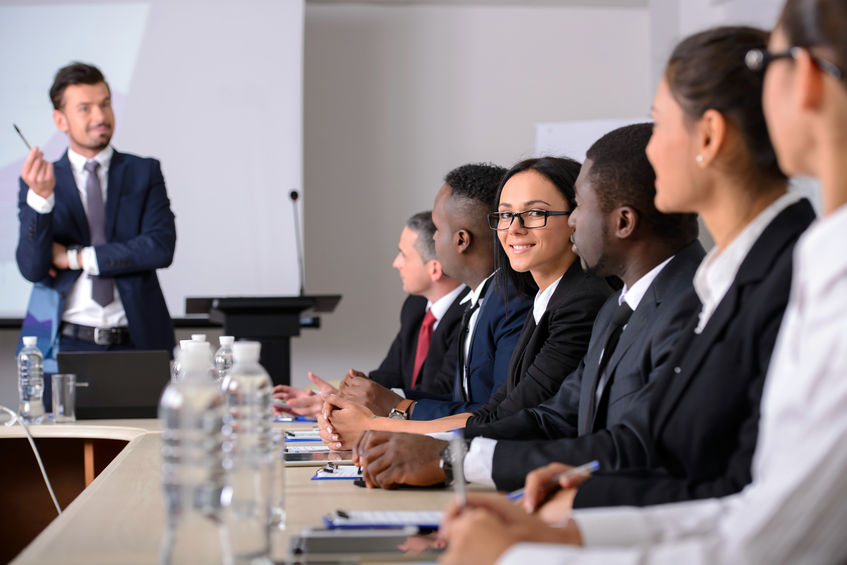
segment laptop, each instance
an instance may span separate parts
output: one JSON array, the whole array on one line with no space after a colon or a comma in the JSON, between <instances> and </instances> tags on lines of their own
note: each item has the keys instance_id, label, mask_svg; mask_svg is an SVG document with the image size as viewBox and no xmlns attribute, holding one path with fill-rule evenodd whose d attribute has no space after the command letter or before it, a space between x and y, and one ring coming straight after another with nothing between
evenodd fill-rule
<instances>
[{"instance_id":1,"label":"laptop","mask_svg":"<svg viewBox=\"0 0 847 565\"><path fill-rule=\"evenodd\" d=\"M80 419L156 418L160 396L170 379L169 355L167 351L117 351L113 352L57 352L58 373L71 373L77 375L77 383L87 383L87 386L76 387L76 416Z\"/></svg>"}]
</instances>

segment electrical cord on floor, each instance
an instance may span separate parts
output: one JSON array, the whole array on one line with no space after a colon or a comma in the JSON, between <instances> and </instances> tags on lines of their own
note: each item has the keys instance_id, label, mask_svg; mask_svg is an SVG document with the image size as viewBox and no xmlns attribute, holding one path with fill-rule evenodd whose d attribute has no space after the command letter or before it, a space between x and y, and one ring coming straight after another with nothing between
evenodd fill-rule
<instances>
[{"instance_id":1,"label":"electrical cord on floor","mask_svg":"<svg viewBox=\"0 0 847 565\"><path fill-rule=\"evenodd\" d=\"M0 405L0 409L11 415L12 419L12 423L7 425L12 425L16 422L20 423L25 432L27 438L35 456L48 491L57 511L60 516L62 512L50 482L48 478L41 458L28 427L18 413L5 406Z\"/></svg>"}]
</instances>

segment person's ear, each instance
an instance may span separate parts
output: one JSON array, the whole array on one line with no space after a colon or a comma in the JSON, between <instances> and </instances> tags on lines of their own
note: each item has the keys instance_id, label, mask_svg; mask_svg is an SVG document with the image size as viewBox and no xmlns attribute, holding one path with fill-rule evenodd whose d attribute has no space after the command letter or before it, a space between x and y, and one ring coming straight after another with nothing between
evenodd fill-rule
<instances>
[{"instance_id":1,"label":"person's ear","mask_svg":"<svg viewBox=\"0 0 847 565\"><path fill-rule=\"evenodd\" d=\"M800 110L813 110L819 106L823 90L823 78L824 72L818 68L812 59L810 53L805 49L798 49L795 58L795 87L798 94L797 99Z\"/></svg>"},{"instance_id":2,"label":"person's ear","mask_svg":"<svg viewBox=\"0 0 847 565\"><path fill-rule=\"evenodd\" d=\"M722 113L714 109L708 109L697 122L695 126L696 161L699 166L706 167L712 163L720 151L726 141L727 125L726 120Z\"/></svg>"},{"instance_id":3,"label":"person's ear","mask_svg":"<svg viewBox=\"0 0 847 565\"><path fill-rule=\"evenodd\" d=\"M429 275L432 282L435 283L439 282L443 277L443 272L441 263L438 260L435 259L428 261L426 266L428 270Z\"/></svg>"},{"instance_id":4,"label":"person's ear","mask_svg":"<svg viewBox=\"0 0 847 565\"><path fill-rule=\"evenodd\" d=\"M56 126L60 131L67 133L68 129L68 125L67 118L64 113L60 110L53 110L53 119Z\"/></svg>"},{"instance_id":5,"label":"person's ear","mask_svg":"<svg viewBox=\"0 0 847 565\"><path fill-rule=\"evenodd\" d=\"M621 206L615 210L614 227L614 234L617 239L626 239L632 236L636 229L639 219L638 212L630 206Z\"/></svg>"},{"instance_id":6,"label":"person's ear","mask_svg":"<svg viewBox=\"0 0 847 565\"><path fill-rule=\"evenodd\" d=\"M458 253L467 253L471 245L472 238L472 234L466 229L463 228L458 230L454 233L453 242L456 249Z\"/></svg>"}]
</instances>

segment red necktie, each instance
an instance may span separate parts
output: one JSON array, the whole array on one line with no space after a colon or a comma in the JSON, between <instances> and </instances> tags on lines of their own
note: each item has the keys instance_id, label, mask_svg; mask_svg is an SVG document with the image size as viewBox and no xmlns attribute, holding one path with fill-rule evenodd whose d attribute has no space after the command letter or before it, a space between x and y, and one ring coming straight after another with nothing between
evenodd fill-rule
<instances>
[{"instance_id":1,"label":"red necktie","mask_svg":"<svg viewBox=\"0 0 847 565\"><path fill-rule=\"evenodd\" d=\"M428 309L423 319L418 338L414 365L414 369L411 384L412 388L414 388L428 352L433 334L433 327L436 321L435 317L432 313L430 309Z\"/></svg>"}]
</instances>

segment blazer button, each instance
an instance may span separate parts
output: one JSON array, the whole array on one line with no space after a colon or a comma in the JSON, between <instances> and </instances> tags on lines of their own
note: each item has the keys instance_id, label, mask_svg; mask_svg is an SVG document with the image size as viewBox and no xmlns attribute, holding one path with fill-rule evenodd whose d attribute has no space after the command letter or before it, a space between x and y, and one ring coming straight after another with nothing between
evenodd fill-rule
<instances>
[{"instance_id":1,"label":"blazer button","mask_svg":"<svg viewBox=\"0 0 847 565\"><path fill-rule=\"evenodd\" d=\"M677 366L673 368L675 374L680 374L681 372L681 367Z\"/></svg>"}]
</instances>

